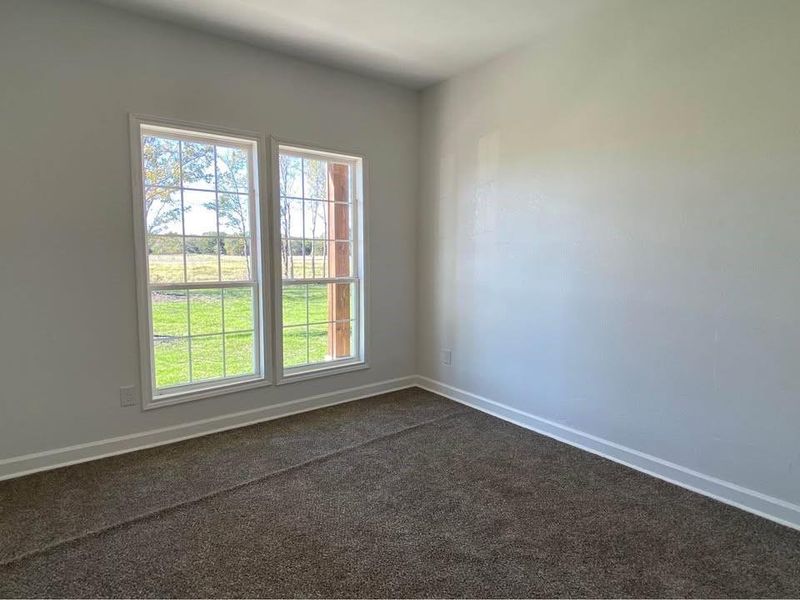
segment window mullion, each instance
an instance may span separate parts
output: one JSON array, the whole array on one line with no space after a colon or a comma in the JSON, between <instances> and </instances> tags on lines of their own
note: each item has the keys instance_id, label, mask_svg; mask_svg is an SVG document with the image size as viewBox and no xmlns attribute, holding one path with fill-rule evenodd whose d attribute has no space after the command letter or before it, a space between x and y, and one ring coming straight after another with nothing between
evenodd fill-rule
<instances>
[{"instance_id":1,"label":"window mullion","mask_svg":"<svg viewBox=\"0 0 800 600\"><path fill-rule=\"evenodd\" d=\"M186 296L187 300L187 347L189 363L188 365L189 371L189 383L193 382L193 370L192 349L191 310L191 291L187 290Z\"/></svg>"},{"instance_id":2,"label":"window mullion","mask_svg":"<svg viewBox=\"0 0 800 600\"><path fill-rule=\"evenodd\" d=\"M238 281L210 282L172 283L157 283L148 285L151 291L167 290L196 289L223 289L234 288L255 287L259 286L257 281L243 280Z\"/></svg>"},{"instance_id":3,"label":"window mullion","mask_svg":"<svg viewBox=\"0 0 800 600\"><path fill-rule=\"evenodd\" d=\"M219 187L217 162L217 146L213 145L213 152L214 168L215 204L216 226L216 241L218 269L218 277L221 282L223 279L222 275L220 230L219 205Z\"/></svg>"},{"instance_id":4,"label":"window mullion","mask_svg":"<svg viewBox=\"0 0 800 600\"><path fill-rule=\"evenodd\" d=\"M184 282L188 284L188 273L186 243L185 202L184 196L183 149L184 141L179 141L179 180L181 204L181 224L182 238ZM187 311L187 344L188 366L188 374L189 384L193 381L192 339L191 332L191 295L188 288L186 293Z\"/></svg>"},{"instance_id":5,"label":"window mullion","mask_svg":"<svg viewBox=\"0 0 800 600\"><path fill-rule=\"evenodd\" d=\"M306 363L310 363L310 342L309 337L310 333L309 324L310 319L309 300L309 287L307 284L305 287L305 308L306 316L305 320L306 326ZM304 263L304 270L305 268L305 255L303 255Z\"/></svg>"},{"instance_id":6,"label":"window mullion","mask_svg":"<svg viewBox=\"0 0 800 600\"><path fill-rule=\"evenodd\" d=\"M183 184L183 142L179 142L179 179L180 189L181 211L181 238L183 253L183 262L184 282L188 282L188 276L186 252L186 230L184 214L185 214L185 206Z\"/></svg>"},{"instance_id":7,"label":"window mullion","mask_svg":"<svg viewBox=\"0 0 800 600\"><path fill-rule=\"evenodd\" d=\"M220 282L223 281L221 253L220 213L219 180L219 175L217 149L216 143L213 147L214 175L215 198L216 220L218 275ZM223 288L219 288L220 299L222 347L222 371L223 377L227 376L226 338L225 333L225 292Z\"/></svg>"},{"instance_id":8,"label":"window mullion","mask_svg":"<svg viewBox=\"0 0 800 600\"><path fill-rule=\"evenodd\" d=\"M353 276L341 277L324 277L305 279L298 278L296 279L283 279L283 287L288 287L298 285L325 284L346 283L356 283L360 278Z\"/></svg>"}]
</instances>

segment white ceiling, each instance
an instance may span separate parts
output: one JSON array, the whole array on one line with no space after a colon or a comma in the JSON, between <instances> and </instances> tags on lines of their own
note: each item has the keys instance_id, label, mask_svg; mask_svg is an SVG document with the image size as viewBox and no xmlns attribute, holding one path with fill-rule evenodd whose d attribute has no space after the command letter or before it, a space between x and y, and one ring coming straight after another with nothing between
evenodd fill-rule
<instances>
[{"instance_id":1,"label":"white ceiling","mask_svg":"<svg viewBox=\"0 0 800 600\"><path fill-rule=\"evenodd\" d=\"M99 0L104 3L135 12L245 41L312 61L374 76L414 88L420 88L446 78L524 43L550 28L587 10L602 0Z\"/></svg>"}]
</instances>

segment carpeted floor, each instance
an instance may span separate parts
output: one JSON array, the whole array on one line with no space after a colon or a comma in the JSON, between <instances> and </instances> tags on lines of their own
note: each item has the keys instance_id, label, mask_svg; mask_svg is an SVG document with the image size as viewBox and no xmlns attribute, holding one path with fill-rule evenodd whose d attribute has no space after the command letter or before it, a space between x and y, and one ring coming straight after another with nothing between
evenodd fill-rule
<instances>
[{"instance_id":1,"label":"carpeted floor","mask_svg":"<svg viewBox=\"0 0 800 600\"><path fill-rule=\"evenodd\" d=\"M800 597L800 533L770 522L416 389L399 392L206 437L0 483L0 597L433 597L564 597Z\"/></svg>"}]
</instances>

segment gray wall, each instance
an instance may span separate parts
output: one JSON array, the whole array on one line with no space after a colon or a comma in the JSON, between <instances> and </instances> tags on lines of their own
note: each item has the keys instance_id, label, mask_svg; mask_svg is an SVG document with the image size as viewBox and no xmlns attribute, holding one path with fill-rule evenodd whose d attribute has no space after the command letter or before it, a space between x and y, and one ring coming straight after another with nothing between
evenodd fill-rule
<instances>
[{"instance_id":1,"label":"gray wall","mask_svg":"<svg viewBox=\"0 0 800 600\"><path fill-rule=\"evenodd\" d=\"M418 369L421 374L504 404L696 470L794 503L800 501L800 296L800 1L643 2L638 0L617 5L608 2L602 10L527 47L426 91L422 100L422 132L418 323ZM452 367L440 363L440 348L453 349Z\"/></svg>"},{"instance_id":2,"label":"gray wall","mask_svg":"<svg viewBox=\"0 0 800 600\"><path fill-rule=\"evenodd\" d=\"M415 201L417 189L417 94L331 69L316 67L243 45L147 20L106 7L72 0L4 0L0 5L0 258L0 459L187 422L412 374L414 370L415 240ZM139 382L128 121L128 112L166 116L255 131L365 154L371 161L370 248L372 305L370 370L274 388L266 388L147 412L119 407L118 387Z\"/></svg>"}]
</instances>

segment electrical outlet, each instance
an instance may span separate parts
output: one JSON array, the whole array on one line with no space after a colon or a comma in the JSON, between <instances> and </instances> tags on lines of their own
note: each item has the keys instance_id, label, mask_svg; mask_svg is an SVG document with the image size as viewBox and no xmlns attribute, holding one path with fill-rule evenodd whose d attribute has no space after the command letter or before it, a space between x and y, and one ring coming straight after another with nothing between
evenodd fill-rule
<instances>
[{"instance_id":1,"label":"electrical outlet","mask_svg":"<svg viewBox=\"0 0 800 600\"><path fill-rule=\"evenodd\" d=\"M135 390L135 386L125 386L120 388L120 407L128 407L135 406L137 402Z\"/></svg>"},{"instance_id":2,"label":"electrical outlet","mask_svg":"<svg viewBox=\"0 0 800 600\"><path fill-rule=\"evenodd\" d=\"M452 354L451 350L447 349L442 349L441 352L441 360L442 364L447 365L451 365L452 363Z\"/></svg>"}]
</instances>

